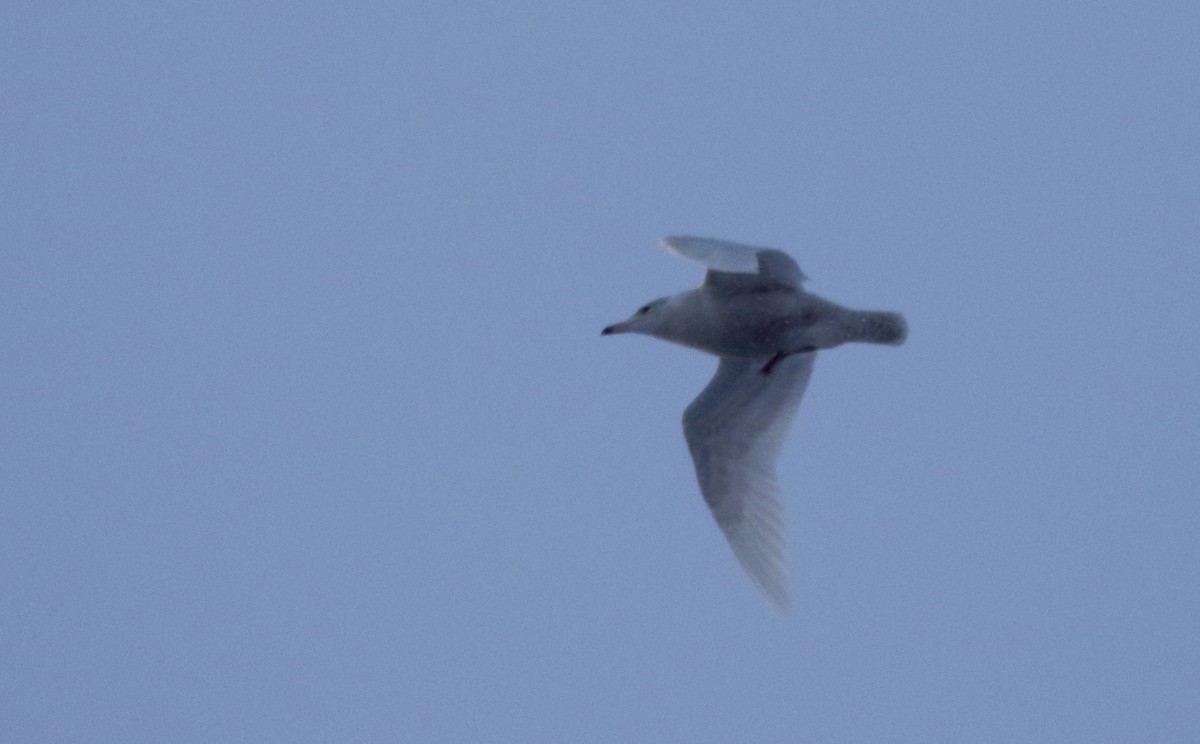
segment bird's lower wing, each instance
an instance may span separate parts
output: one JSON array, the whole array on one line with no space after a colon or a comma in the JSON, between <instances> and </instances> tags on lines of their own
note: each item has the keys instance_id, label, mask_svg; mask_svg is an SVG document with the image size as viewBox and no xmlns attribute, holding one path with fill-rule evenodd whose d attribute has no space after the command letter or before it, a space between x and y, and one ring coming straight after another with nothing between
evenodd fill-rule
<instances>
[{"instance_id":1,"label":"bird's lower wing","mask_svg":"<svg viewBox=\"0 0 1200 744\"><path fill-rule=\"evenodd\" d=\"M757 586L782 609L788 606L787 550L775 466L784 439L797 410L812 371L815 353L794 354L777 363L769 376L760 372L766 360L722 358L714 377L683 414L684 433L694 461L701 492L740 563Z\"/></svg>"}]
</instances>

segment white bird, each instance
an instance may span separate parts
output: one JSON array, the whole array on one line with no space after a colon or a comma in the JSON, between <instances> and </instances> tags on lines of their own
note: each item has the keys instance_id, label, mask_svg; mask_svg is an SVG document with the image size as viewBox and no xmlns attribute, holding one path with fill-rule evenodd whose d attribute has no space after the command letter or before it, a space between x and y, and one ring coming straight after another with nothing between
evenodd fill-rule
<instances>
[{"instance_id":1,"label":"white bird","mask_svg":"<svg viewBox=\"0 0 1200 744\"><path fill-rule=\"evenodd\" d=\"M801 285L806 278L794 260L783 251L697 237L671 236L661 242L670 252L708 267L701 287L643 305L630 319L606 327L601 334L642 333L712 353L721 358L714 377L683 414L683 427L703 497L748 576L781 610L790 605L786 547L775 464L811 374L816 351L851 341L901 345L907 336L906 322L898 313L851 310L804 291Z\"/></svg>"}]
</instances>

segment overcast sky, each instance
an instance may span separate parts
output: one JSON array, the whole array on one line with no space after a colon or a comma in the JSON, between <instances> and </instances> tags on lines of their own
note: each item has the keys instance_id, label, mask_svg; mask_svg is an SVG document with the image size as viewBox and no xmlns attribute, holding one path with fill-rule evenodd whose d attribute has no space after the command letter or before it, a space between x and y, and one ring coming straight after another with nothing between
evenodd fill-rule
<instances>
[{"instance_id":1,"label":"overcast sky","mask_svg":"<svg viewBox=\"0 0 1200 744\"><path fill-rule=\"evenodd\" d=\"M6 3L0 14L0 737L7 742L1197 742L1200 726L1200 16L1195 2L649 3ZM903 348L859 345L823 352L779 465L792 552L793 612L775 614L742 573L699 496L679 417L716 368L713 357L643 337L600 338L599 331L649 300L697 285L703 272L655 246L668 233L699 234L786 249L802 265L811 290L848 306L903 311L911 331Z\"/></svg>"}]
</instances>

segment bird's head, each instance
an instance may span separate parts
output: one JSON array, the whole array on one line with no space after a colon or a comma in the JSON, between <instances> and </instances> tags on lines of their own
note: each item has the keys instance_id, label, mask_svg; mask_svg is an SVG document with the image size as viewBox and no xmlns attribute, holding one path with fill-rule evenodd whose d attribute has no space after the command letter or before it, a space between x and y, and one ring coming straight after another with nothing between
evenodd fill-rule
<instances>
[{"instance_id":1,"label":"bird's head","mask_svg":"<svg viewBox=\"0 0 1200 744\"><path fill-rule=\"evenodd\" d=\"M666 322L666 314L662 311L667 305L670 298L660 298L641 307L627 320L608 326L602 330L602 335L608 335L622 333L639 333L649 335L662 335Z\"/></svg>"}]
</instances>

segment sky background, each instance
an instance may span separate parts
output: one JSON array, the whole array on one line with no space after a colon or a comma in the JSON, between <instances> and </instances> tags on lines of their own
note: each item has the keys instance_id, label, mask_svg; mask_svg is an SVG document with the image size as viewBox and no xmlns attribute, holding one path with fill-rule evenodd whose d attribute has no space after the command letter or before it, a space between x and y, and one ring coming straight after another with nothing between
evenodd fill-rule
<instances>
[{"instance_id":1,"label":"sky background","mask_svg":"<svg viewBox=\"0 0 1200 744\"><path fill-rule=\"evenodd\" d=\"M1195 2L617 2L602 3L5 3L0 14L0 737L2 742L1197 742L1200 734L1200 12ZM857 345L823 353L779 464L792 551L794 611L777 615L742 574L700 498L678 421L716 367L711 356L641 337L600 338L599 331L649 300L697 285L702 271L656 248L672 232L782 247L796 257L817 293L849 306L903 311L911 333L903 348Z\"/></svg>"}]
</instances>

